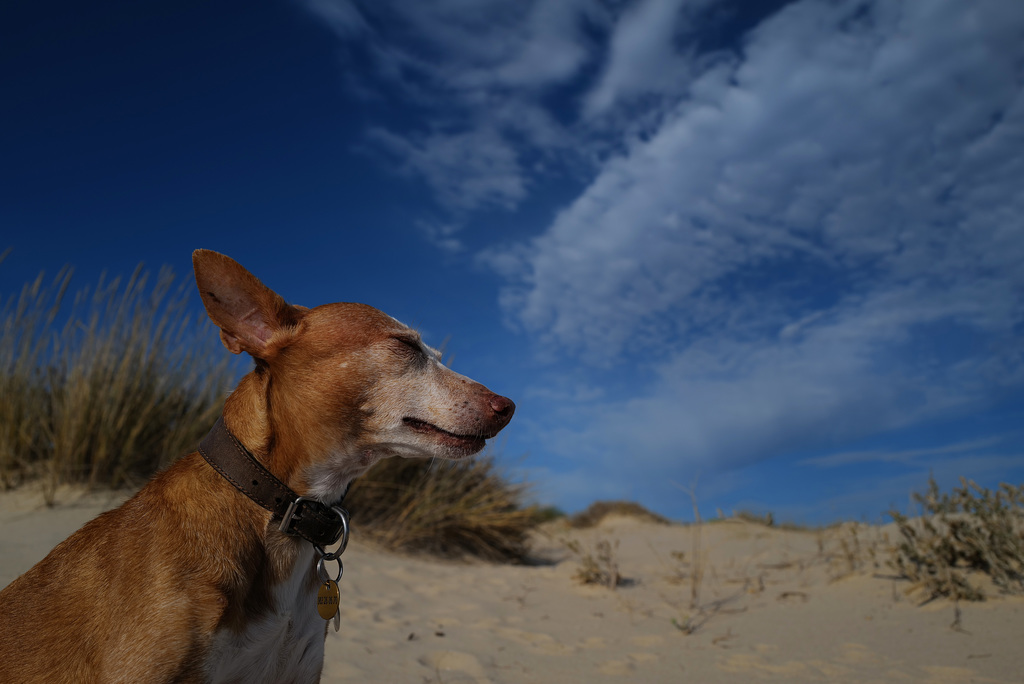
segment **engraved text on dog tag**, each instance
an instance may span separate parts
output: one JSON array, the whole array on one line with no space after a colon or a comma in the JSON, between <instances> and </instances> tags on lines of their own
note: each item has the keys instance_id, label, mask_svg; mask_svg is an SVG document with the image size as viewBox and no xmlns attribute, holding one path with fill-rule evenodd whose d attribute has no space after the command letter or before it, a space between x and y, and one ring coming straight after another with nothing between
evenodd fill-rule
<instances>
[{"instance_id":1,"label":"engraved text on dog tag","mask_svg":"<svg viewBox=\"0 0 1024 684\"><path fill-rule=\"evenodd\" d=\"M329 620L336 615L339 609L340 597L340 590L337 583L332 580L328 580L321 585L318 592L317 609L320 616L325 620Z\"/></svg>"}]
</instances>

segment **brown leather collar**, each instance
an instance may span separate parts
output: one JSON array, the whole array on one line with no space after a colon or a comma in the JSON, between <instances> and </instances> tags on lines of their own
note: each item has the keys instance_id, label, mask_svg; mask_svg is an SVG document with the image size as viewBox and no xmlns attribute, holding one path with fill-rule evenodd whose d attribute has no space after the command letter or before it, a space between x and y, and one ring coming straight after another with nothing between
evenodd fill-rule
<instances>
[{"instance_id":1,"label":"brown leather collar","mask_svg":"<svg viewBox=\"0 0 1024 684\"><path fill-rule=\"evenodd\" d=\"M338 505L329 506L317 500L299 496L266 469L237 439L225 426L221 417L200 444L199 452L210 465L237 489L263 508L273 513L274 519L281 519L280 531L299 536L321 549L343 540L342 550L348 538L348 513Z\"/></svg>"}]
</instances>

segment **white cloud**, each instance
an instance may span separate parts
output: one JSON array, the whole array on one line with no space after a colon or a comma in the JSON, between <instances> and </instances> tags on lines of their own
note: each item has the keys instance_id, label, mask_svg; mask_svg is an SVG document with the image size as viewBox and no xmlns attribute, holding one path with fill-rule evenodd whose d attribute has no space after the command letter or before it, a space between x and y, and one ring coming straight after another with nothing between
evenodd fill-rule
<instances>
[{"instance_id":1,"label":"white cloud","mask_svg":"<svg viewBox=\"0 0 1024 684\"><path fill-rule=\"evenodd\" d=\"M704 4L686 0L644 0L623 13L621 20L616 24L611 38L608 59L599 82L588 94L584 103L584 110L588 116L602 114L621 100L629 100L647 94L679 93L683 90L690 75L692 54L685 56L678 53L675 47L676 36L686 15L683 10Z\"/></svg>"},{"instance_id":2,"label":"white cloud","mask_svg":"<svg viewBox=\"0 0 1024 684\"><path fill-rule=\"evenodd\" d=\"M870 450L841 452L802 460L800 465L808 465L823 468L827 468L875 462L884 462L913 463L921 457L927 457L946 456L950 454L962 454L988 448L1000 442L1001 438L996 436L945 445L939 447L897 450Z\"/></svg>"},{"instance_id":3,"label":"white cloud","mask_svg":"<svg viewBox=\"0 0 1024 684\"><path fill-rule=\"evenodd\" d=\"M492 131L483 129L454 134L434 133L414 139L404 137L384 129L376 128L369 131L369 139L396 157L401 171L423 177L444 205L455 210L471 210L490 204L512 209L525 195L525 179L520 167L515 149L499 135Z\"/></svg>"},{"instance_id":4,"label":"white cloud","mask_svg":"<svg viewBox=\"0 0 1024 684\"><path fill-rule=\"evenodd\" d=\"M373 129L371 139L456 213L520 207L541 183L529 159L589 161L596 169L591 183L534 239L489 248L477 257L507 281L500 301L509 320L532 339L541 354L571 366L558 387L599 387L585 400L535 387L533 397L563 400L556 421L537 429L545 449L588 461L580 475L607 488L642 479L685 479L689 468L740 464L790 450L842 444L845 440L987 405L1002 390L1024 387L1024 107L1024 13L1003 1L802 0L788 5L750 32L732 54L701 55L684 41L699 34L703 1L643 0L632 4L550 0L531 2L346 3L317 0L313 10L336 24L343 38L361 31L361 41L400 96L428 113L420 131ZM432 236L457 241L455 230ZM545 97L559 94L558 110Z\"/></svg>"},{"instance_id":5,"label":"white cloud","mask_svg":"<svg viewBox=\"0 0 1024 684\"><path fill-rule=\"evenodd\" d=\"M437 0L427 3L412 3L399 0L375 0L369 3L346 0L306 0L307 8L323 18L344 37L351 37L358 28L368 34L370 54L384 67L382 73L390 78L405 79L411 75L430 79L435 87L458 89L492 88L496 85L535 88L560 82L572 77L588 58L587 40L582 30L582 19L598 10L592 0L534 0L529 2L511 3L501 0Z\"/></svg>"},{"instance_id":6,"label":"white cloud","mask_svg":"<svg viewBox=\"0 0 1024 684\"><path fill-rule=\"evenodd\" d=\"M533 242L503 297L510 314L547 349L611 368L625 364L656 378L601 406L586 408L550 432L551 443L567 457L585 457L596 478L611 481L662 480L699 469L738 465L796 449L834 446L859 437L989 405L1005 389L1024 386L1021 327L1024 322L1024 145L1024 103L1019 66L1024 60L1024 15L1007 13L1002 3L829 3L806 1L788 6L748 36L741 60L718 63L695 77L687 94L650 137L629 140L627 153L608 161L590 186Z\"/></svg>"},{"instance_id":7,"label":"white cloud","mask_svg":"<svg viewBox=\"0 0 1024 684\"><path fill-rule=\"evenodd\" d=\"M700 339L655 368L656 381L641 395L610 400L587 408L588 419L568 423L576 429L559 428L562 455L604 459L603 468L624 477L633 472L652 478L682 480L688 472L733 467L798 448L835 445L873 431L898 429L922 418L985 401L984 392L970 391L968 379L977 372L977 365L937 375L909 366L895 370L876 359L874 348L893 339L873 323L881 315L873 302L861 309L852 306L842 317L813 325L796 340L738 340L715 336ZM899 336L905 330L897 326L890 335ZM890 311L889 321L902 314Z\"/></svg>"},{"instance_id":8,"label":"white cloud","mask_svg":"<svg viewBox=\"0 0 1024 684\"><path fill-rule=\"evenodd\" d=\"M354 2L330 0L301 0L308 10L323 20L343 39L350 39L359 37L367 33L370 29L358 7Z\"/></svg>"},{"instance_id":9,"label":"white cloud","mask_svg":"<svg viewBox=\"0 0 1024 684\"><path fill-rule=\"evenodd\" d=\"M457 224L420 219L416 221L416 225L429 241L444 251L453 254L463 251L465 247L462 241L455 237L462 227Z\"/></svg>"},{"instance_id":10,"label":"white cloud","mask_svg":"<svg viewBox=\"0 0 1024 684\"><path fill-rule=\"evenodd\" d=\"M345 73L353 92L395 98L401 106L420 108L420 130L402 130L380 126L369 130L369 139L389 163L397 159L404 171L427 182L443 206L457 214L497 207L514 210L527 195L530 173L519 162L525 153L544 160L556 153L576 155L575 137L541 103L546 92L575 78L593 57L594 47L583 25L604 20L605 9L596 0L535 0L513 3L502 0L440 0L429 2L330 0L303 0L303 4L337 33L347 54L364 53L375 67L369 80L351 69Z\"/></svg>"},{"instance_id":11,"label":"white cloud","mask_svg":"<svg viewBox=\"0 0 1024 684\"><path fill-rule=\"evenodd\" d=\"M583 23L588 15L594 15L597 11L588 0L547 0L540 2L534 2L525 14L525 23L507 58L493 72L481 75L481 80L488 85L495 83L513 87L537 88L563 83L572 79L591 57L592 46L582 30Z\"/></svg>"},{"instance_id":12,"label":"white cloud","mask_svg":"<svg viewBox=\"0 0 1024 684\"><path fill-rule=\"evenodd\" d=\"M532 264L512 293L518 315L528 328L565 348L615 356L639 330L658 326L657 319L699 302L703 291L752 269L796 267L800 278L806 261L830 280L938 278L957 288L1008 257L991 249L996 240L1017 259L1024 256L1020 236L1020 167L988 139L1010 136L1020 125L1021 92L1016 71L1023 50L1015 45L999 55L988 47L1005 28L994 13L947 2L945 14L913 4L883 3L863 18L854 4L803 3L789 7L749 38L744 59L734 68L717 68L697 78L688 96L650 139L634 142L626 155L608 162L594 182L535 243ZM975 212L988 212L992 194L1010 223L982 224ZM1021 280L1003 267L995 274L1004 288ZM685 310L673 327L684 336L689 328ZM852 282L847 287L866 291L881 284Z\"/></svg>"}]
</instances>

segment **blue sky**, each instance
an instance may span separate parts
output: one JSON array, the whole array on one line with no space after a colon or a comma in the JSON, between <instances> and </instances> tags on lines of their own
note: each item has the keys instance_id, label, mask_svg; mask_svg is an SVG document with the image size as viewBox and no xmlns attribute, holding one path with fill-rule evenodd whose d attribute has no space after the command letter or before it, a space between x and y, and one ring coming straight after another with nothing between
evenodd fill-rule
<instances>
[{"instance_id":1,"label":"blue sky","mask_svg":"<svg viewBox=\"0 0 1024 684\"><path fill-rule=\"evenodd\" d=\"M947 487L961 474L987 485L1024 478L1024 7L1003 0L730 2L707 0L436 0L432 2L325 0L155 2L7 3L0 9L0 245L14 250L0 268L0 294L7 296L36 274L72 264L78 286L93 283L100 272L129 273L139 261L189 274L192 249L213 248L235 257L290 301L310 305L334 301L368 302L417 327L436 345L449 335L454 367L517 401L517 414L500 446L503 461L533 482L536 498L574 511L597 499L633 499L674 518L691 517L686 489L695 482L705 515L747 507L804 523L847 517L872 520L923 487L930 471Z\"/></svg>"}]
</instances>

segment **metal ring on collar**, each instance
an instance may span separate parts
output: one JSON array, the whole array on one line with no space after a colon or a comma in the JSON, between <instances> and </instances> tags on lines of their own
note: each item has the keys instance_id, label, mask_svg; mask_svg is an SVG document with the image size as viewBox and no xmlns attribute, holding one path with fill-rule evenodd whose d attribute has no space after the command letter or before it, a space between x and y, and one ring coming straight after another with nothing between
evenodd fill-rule
<instances>
[{"instance_id":1,"label":"metal ring on collar","mask_svg":"<svg viewBox=\"0 0 1024 684\"><path fill-rule=\"evenodd\" d=\"M317 567L317 572L319 577L322 582L326 583L330 578L326 568L326 561L328 560L325 555L318 560ZM335 558L332 560L337 560L339 566L337 576L334 580L335 583L338 583L342 577L344 571L343 564L340 558Z\"/></svg>"},{"instance_id":2,"label":"metal ring on collar","mask_svg":"<svg viewBox=\"0 0 1024 684\"><path fill-rule=\"evenodd\" d=\"M349 539L349 513L345 509L338 506L332 506L331 510L339 517L342 524L342 530L340 536L341 542L338 550L334 552L334 556L340 556L346 549Z\"/></svg>"}]
</instances>

